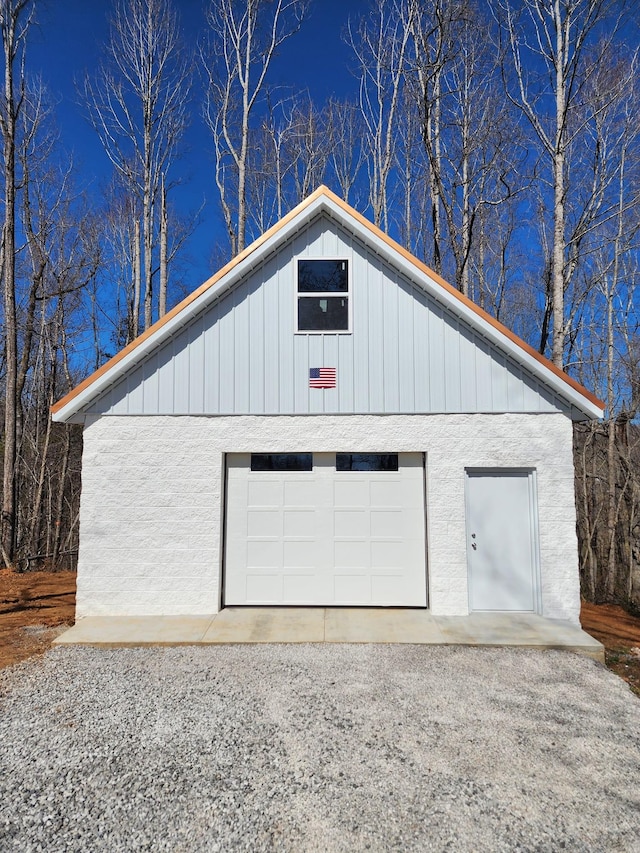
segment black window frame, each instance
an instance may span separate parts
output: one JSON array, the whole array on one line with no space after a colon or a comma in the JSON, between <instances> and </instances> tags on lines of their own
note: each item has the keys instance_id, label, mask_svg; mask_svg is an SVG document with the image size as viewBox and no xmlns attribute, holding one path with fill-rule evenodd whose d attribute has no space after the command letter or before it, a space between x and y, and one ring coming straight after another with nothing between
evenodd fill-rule
<instances>
[{"instance_id":1,"label":"black window frame","mask_svg":"<svg viewBox=\"0 0 640 853\"><path fill-rule=\"evenodd\" d=\"M334 256L330 257L299 257L295 259L295 334L350 334L352 321L351 267L350 258L343 256ZM344 271L346 275L346 288L311 290L301 290L301 265L311 265L315 263L326 265L332 263L344 265ZM325 327L320 326L313 328L309 327L309 323L301 327L301 313L302 307L313 310L313 302L319 302L323 300L331 300L334 304L330 307L337 310L327 311L330 305L326 305L325 312L340 316L346 309L346 327L341 327L340 323L333 325L329 324ZM306 305L302 306L302 301L306 301ZM338 308L338 301L343 303Z\"/></svg>"}]
</instances>

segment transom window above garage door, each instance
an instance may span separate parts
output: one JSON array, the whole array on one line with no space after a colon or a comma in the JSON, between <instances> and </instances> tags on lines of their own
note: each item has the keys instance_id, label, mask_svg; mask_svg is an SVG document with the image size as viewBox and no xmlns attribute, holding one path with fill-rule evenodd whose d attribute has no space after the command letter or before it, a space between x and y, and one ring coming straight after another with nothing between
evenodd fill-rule
<instances>
[{"instance_id":1,"label":"transom window above garage door","mask_svg":"<svg viewBox=\"0 0 640 853\"><path fill-rule=\"evenodd\" d=\"M326 333L350 332L349 291L350 293L349 264L348 259L297 259L296 313L296 332Z\"/></svg>"},{"instance_id":2,"label":"transom window above garage door","mask_svg":"<svg viewBox=\"0 0 640 853\"><path fill-rule=\"evenodd\" d=\"M312 453L278 453L276 454L251 454L251 471L312 471Z\"/></svg>"},{"instance_id":3,"label":"transom window above garage door","mask_svg":"<svg viewBox=\"0 0 640 853\"><path fill-rule=\"evenodd\" d=\"M398 471L398 454L356 453L335 453L335 469L339 472L369 472ZM285 453L265 454L255 453L251 454L250 471L255 472L286 471L313 471L313 453Z\"/></svg>"},{"instance_id":4,"label":"transom window above garage door","mask_svg":"<svg viewBox=\"0 0 640 853\"><path fill-rule=\"evenodd\" d=\"M353 453L349 454L341 453L336 453L336 471L398 471L398 454Z\"/></svg>"}]
</instances>

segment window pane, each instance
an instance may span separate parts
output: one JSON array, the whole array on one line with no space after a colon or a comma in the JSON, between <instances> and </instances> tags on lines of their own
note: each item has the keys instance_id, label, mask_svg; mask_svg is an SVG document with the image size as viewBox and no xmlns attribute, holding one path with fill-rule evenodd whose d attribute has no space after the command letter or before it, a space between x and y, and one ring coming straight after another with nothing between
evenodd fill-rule
<instances>
[{"instance_id":1,"label":"window pane","mask_svg":"<svg viewBox=\"0 0 640 853\"><path fill-rule=\"evenodd\" d=\"M251 471L312 471L312 453L282 453L280 454L251 454Z\"/></svg>"},{"instance_id":2,"label":"window pane","mask_svg":"<svg viewBox=\"0 0 640 853\"><path fill-rule=\"evenodd\" d=\"M348 454L338 453L336 456L336 471L398 471L398 454Z\"/></svg>"},{"instance_id":3,"label":"window pane","mask_svg":"<svg viewBox=\"0 0 640 853\"><path fill-rule=\"evenodd\" d=\"M348 292L348 262L344 260L298 260L298 292Z\"/></svg>"},{"instance_id":4,"label":"window pane","mask_svg":"<svg viewBox=\"0 0 640 853\"><path fill-rule=\"evenodd\" d=\"M298 301L298 330L303 331L348 331L348 299L343 297L300 297Z\"/></svg>"}]
</instances>

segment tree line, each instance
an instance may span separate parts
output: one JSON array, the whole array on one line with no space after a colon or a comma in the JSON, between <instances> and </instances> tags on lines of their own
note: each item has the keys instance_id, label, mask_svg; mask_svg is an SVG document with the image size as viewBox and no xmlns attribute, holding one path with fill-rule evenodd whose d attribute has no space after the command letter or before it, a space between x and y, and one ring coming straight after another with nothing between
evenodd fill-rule
<instances>
[{"instance_id":1,"label":"tree line","mask_svg":"<svg viewBox=\"0 0 640 853\"><path fill-rule=\"evenodd\" d=\"M89 120L112 168L111 182L102 192L83 188L56 131L55 96L30 69L29 43L43 7L41 0L0 0L4 71L0 124L3 148L1 273L3 294L0 378L3 407L2 559L5 565L57 565L74 557L77 535L81 438L75 428L50 423L49 405L157 319L182 295L180 271L200 212L174 204L176 186L186 179L185 152L189 126L201 121L207 129L212 165L208 180L222 226L213 237L215 261L227 261L323 182L479 304L605 400L605 421L576 429L576 485L583 589L593 599L640 603L638 433L634 424L640 391L637 281L640 180L637 14L631 1L615 0L370 0L341 33L351 55L352 96L319 103L302 87L275 85L274 65L322 8L308 0L208 0L196 45L187 47L173 0L114 0L102 58L77 84L79 120Z\"/></svg>"}]
</instances>

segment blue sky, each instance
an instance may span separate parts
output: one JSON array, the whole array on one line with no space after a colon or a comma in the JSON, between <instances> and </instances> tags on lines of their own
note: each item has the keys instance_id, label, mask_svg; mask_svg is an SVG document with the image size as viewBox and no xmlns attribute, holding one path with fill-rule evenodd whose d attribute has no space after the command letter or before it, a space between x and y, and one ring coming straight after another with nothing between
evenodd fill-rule
<instances>
[{"instance_id":1,"label":"blue sky","mask_svg":"<svg viewBox=\"0 0 640 853\"><path fill-rule=\"evenodd\" d=\"M95 133L86 120L73 82L95 69L108 36L108 20L114 4L108 0L48 0L39 13L39 27L31 33L28 64L32 73L40 73L57 102L56 115L63 144L74 156L82 183L91 192L109 179L111 167ZM352 53L341 37L349 18L354 19L368 10L367 0L314 0L309 16L298 33L283 45L280 56L272 66L271 83L291 89L308 89L314 101L319 104L332 94L342 97L357 91L357 81L348 68L353 65ZM192 110L192 123L185 140L189 152L185 162L179 164L178 169L185 177L185 184L174 197L176 204L196 210L204 202L201 223L189 244L191 272L186 283L189 290L213 272L210 265L211 250L220 228L216 191L213 176L212 146L201 116L200 93L196 85ZM206 0L173 0L179 12L186 42L194 44L204 29Z\"/></svg>"}]
</instances>

